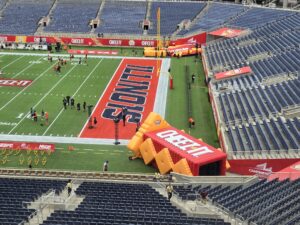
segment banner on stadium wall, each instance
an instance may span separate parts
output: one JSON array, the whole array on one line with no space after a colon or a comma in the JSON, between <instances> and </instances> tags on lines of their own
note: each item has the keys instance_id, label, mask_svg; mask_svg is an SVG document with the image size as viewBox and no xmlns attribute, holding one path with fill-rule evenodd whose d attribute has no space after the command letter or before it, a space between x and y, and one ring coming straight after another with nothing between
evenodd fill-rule
<instances>
[{"instance_id":1,"label":"banner on stadium wall","mask_svg":"<svg viewBox=\"0 0 300 225\"><path fill-rule=\"evenodd\" d=\"M99 45L108 46L117 46L134 47L155 47L157 43L157 41L155 40L149 40L131 39L108 39L98 38L97 41L101 44Z\"/></svg>"},{"instance_id":2,"label":"banner on stadium wall","mask_svg":"<svg viewBox=\"0 0 300 225\"><path fill-rule=\"evenodd\" d=\"M265 178L272 174L273 172L277 172L289 166L294 163L299 161L299 159L241 159L237 160L229 160L230 166L231 166L230 171L231 172L236 173L242 175L256 175L260 177Z\"/></svg>"},{"instance_id":3,"label":"banner on stadium wall","mask_svg":"<svg viewBox=\"0 0 300 225\"><path fill-rule=\"evenodd\" d=\"M284 180L289 178L291 180L295 180L299 178L300 178L300 161L297 162L275 173L271 174L268 178L270 180L272 180L278 178L280 180Z\"/></svg>"},{"instance_id":4,"label":"banner on stadium wall","mask_svg":"<svg viewBox=\"0 0 300 225\"><path fill-rule=\"evenodd\" d=\"M128 39L116 39L94 38L77 38L63 37L59 38L49 37L44 37L28 36L26 41L29 43L45 42L53 44L57 42L61 42L62 44L69 45L75 45L96 46L112 46L139 47L155 47L157 42L156 40L150 40Z\"/></svg>"},{"instance_id":5,"label":"banner on stadium wall","mask_svg":"<svg viewBox=\"0 0 300 225\"><path fill-rule=\"evenodd\" d=\"M217 72L214 76L216 80L219 80L228 78L239 75L244 75L248 74L252 72L251 68L249 66L245 66L247 67L244 67L236 69L223 72L218 73Z\"/></svg>"},{"instance_id":6,"label":"banner on stadium wall","mask_svg":"<svg viewBox=\"0 0 300 225\"><path fill-rule=\"evenodd\" d=\"M218 150L202 141L191 136L173 127L169 127L162 129L145 133L144 135L144 139L151 138L154 144L156 150L159 152L165 148L169 150L174 165L182 159L186 159L188 163L192 173L195 176L201 175L201 167L211 163L219 163L219 175L225 175L226 165L226 155L223 151Z\"/></svg>"},{"instance_id":7,"label":"banner on stadium wall","mask_svg":"<svg viewBox=\"0 0 300 225\"><path fill-rule=\"evenodd\" d=\"M208 35L219 36L229 38L235 37L240 35L241 34L243 30L236 29L232 29L224 27L225 28L221 28L213 31L207 34L210 34Z\"/></svg>"},{"instance_id":8,"label":"banner on stadium wall","mask_svg":"<svg viewBox=\"0 0 300 225\"><path fill-rule=\"evenodd\" d=\"M3 150L35 150L46 151L50 151L54 152L55 150L55 145L53 144L41 143L37 143L19 142L0 142L0 149Z\"/></svg>"},{"instance_id":9,"label":"banner on stadium wall","mask_svg":"<svg viewBox=\"0 0 300 225\"><path fill-rule=\"evenodd\" d=\"M32 80L18 80L14 79L0 78L0 86L10 86L21 87L25 87L31 84L32 82Z\"/></svg>"},{"instance_id":10,"label":"banner on stadium wall","mask_svg":"<svg viewBox=\"0 0 300 225\"><path fill-rule=\"evenodd\" d=\"M37 36L27 36L26 41L26 43L42 43L40 42L45 43L56 43L56 39L53 37Z\"/></svg>"},{"instance_id":11,"label":"banner on stadium wall","mask_svg":"<svg viewBox=\"0 0 300 225\"><path fill-rule=\"evenodd\" d=\"M67 45L75 45L98 46L114 46L121 47L119 46L130 47L155 47L157 44L157 40L146 40L138 39L104 38L82 38L62 37L58 37L36 36L18 36L4 35L0 35L0 42L12 42L35 43L45 42L49 43L54 44L57 42ZM176 40L170 42L170 46L188 44L196 45L196 43L200 44L204 44L206 41L206 32L199 34L195 35L185 38L180 38Z\"/></svg>"},{"instance_id":12,"label":"banner on stadium wall","mask_svg":"<svg viewBox=\"0 0 300 225\"><path fill-rule=\"evenodd\" d=\"M16 36L15 40L16 40L17 43L26 43L27 36Z\"/></svg>"},{"instance_id":13,"label":"banner on stadium wall","mask_svg":"<svg viewBox=\"0 0 300 225\"><path fill-rule=\"evenodd\" d=\"M4 35L0 35L0 42L16 42L16 36Z\"/></svg>"},{"instance_id":14,"label":"banner on stadium wall","mask_svg":"<svg viewBox=\"0 0 300 225\"><path fill-rule=\"evenodd\" d=\"M170 41L170 46L180 45L189 44L196 45L197 42L200 45L206 43L206 32L199 34L187 37L188 38L180 38L176 40Z\"/></svg>"},{"instance_id":15,"label":"banner on stadium wall","mask_svg":"<svg viewBox=\"0 0 300 225\"><path fill-rule=\"evenodd\" d=\"M117 55L118 53L118 51L106 50L75 50L71 49L67 51L69 52L67 53L72 54L82 54L87 55L85 54L92 55Z\"/></svg>"}]
</instances>

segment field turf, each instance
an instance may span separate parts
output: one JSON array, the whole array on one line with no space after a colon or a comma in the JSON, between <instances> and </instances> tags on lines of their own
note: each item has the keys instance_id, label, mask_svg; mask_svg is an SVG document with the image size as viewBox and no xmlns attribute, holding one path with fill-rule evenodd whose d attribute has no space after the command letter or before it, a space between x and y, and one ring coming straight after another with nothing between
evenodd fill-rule
<instances>
[{"instance_id":1,"label":"field turf","mask_svg":"<svg viewBox=\"0 0 300 225\"><path fill-rule=\"evenodd\" d=\"M78 102L82 104L85 100L88 105L95 105L99 99L102 93L120 61L120 59L88 59L88 65L75 63L64 66L60 75L53 71L53 66L56 61L51 63L44 59L48 57L30 56L4 56L0 58L3 66L1 71L5 74L1 77L28 80L33 80L32 84L24 88L16 87L0 87L1 96L0 105L0 129L2 134L14 134L73 137L78 135L87 119L87 112L79 111L69 108L64 111L62 101L65 96L73 96L75 100L75 106ZM40 126L41 121L33 122L28 116L31 106L40 115L42 110L49 112L49 126Z\"/></svg>"},{"instance_id":2,"label":"field turf","mask_svg":"<svg viewBox=\"0 0 300 225\"><path fill-rule=\"evenodd\" d=\"M0 67L3 73L2 77L7 78L34 80L32 84L26 88L14 87L0 87L0 134L6 134L51 136L70 137L77 137L87 119L87 113L70 109L63 110L62 98L67 95L74 96L76 103L85 101L89 104L95 105L99 99L121 60L116 58L104 59L88 59L88 65L68 64L62 68L62 74L56 74L53 70L54 63L47 62L46 57L36 56L15 56L5 55L0 57ZM171 73L174 78L174 90L169 90L166 113L166 120L172 125L189 133L197 138L201 138L209 144L219 148L211 107L208 101L207 88L204 84L204 78L202 64L198 58L192 57L187 57L179 59L171 59ZM77 170L100 171L104 160L110 160L110 171L121 172L154 172L153 168L144 165L141 160L128 161L128 156L132 154L124 146L104 145L79 145L71 144L56 144L56 152L46 158L44 166L41 161L45 156L22 152L10 153L1 151L0 156L0 167L27 167L28 161L32 161L32 167L52 169ZM196 122L195 128L189 130L187 121L188 117L186 99L184 65L189 65L191 73L197 74L196 82L192 86L192 102L193 116ZM32 106L40 114L42 110L49 112L49 126L41 126L42 120L36 123L26 116ZM70 146L74 147L74 151L69 151Z\"/></svg>"}]
</instances>

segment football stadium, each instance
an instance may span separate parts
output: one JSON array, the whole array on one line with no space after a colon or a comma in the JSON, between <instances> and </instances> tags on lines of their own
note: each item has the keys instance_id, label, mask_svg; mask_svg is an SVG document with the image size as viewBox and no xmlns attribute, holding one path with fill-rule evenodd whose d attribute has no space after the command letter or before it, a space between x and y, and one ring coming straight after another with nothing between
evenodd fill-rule
<instances>
[{"instance_id":1,"label":"football stadium","mask_svg":"<svg viewBox=\"0 0 300 225\"><path fill-rule=\"evenodd\" d=\"M164 0L0 0L0 216L0 225L161 225L300 225L300 2L296 0L238 0L226 2L220 1Z\"/></svg>"}]
</instances>

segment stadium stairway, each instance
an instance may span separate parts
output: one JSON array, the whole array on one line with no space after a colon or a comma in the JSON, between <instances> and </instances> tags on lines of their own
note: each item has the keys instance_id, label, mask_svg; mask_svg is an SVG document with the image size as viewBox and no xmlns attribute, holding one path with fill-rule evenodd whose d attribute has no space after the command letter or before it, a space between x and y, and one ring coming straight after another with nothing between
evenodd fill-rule
<instances>
[{"instance_id":1,"label":"stadium stairway","mask_svg":"<svg viewBox=\"0 0 300 225\"><path fill-rule=\"evenodd\" d=\"M189 216L194 217L201 217L215 219L222 219L225 221L223 222L228 222L231 224L238 224L240 221L235 218L234 216L229 214L221 208L213 204L212 202L208 201L204 203L198 199L194 200L189 200L185 201L181 199L176 191L175 191L170 201L172 205L181 210L181 211ZM165 188L162 184L152 184L151 186L164 197L167 198L167 194Z\"/></svg>"},{"instance_id":2,"label":"stadium stairway","mask_svg":"<svg viewBox=\"0 0 300 225\"><path fill-rule=\"evenodd\" d=\"M49 23L51 19L51 18L50 16L55 9L57 5L58 0L54 0L54 1L51 8L50 9L48 13L49 14L44 17L49 18ZM36 37L37 36L41 35L44 31L44 26L42 25L40 25L37 29L35 33Z\"/></svg>"},{"instance_id":3,"label":"stadium stairway","mask_svg":"<svg viewBox=\"0 0 300 225\"><path fill-rule=\"evenodd\" d=\"M4 12L6 8L9 4L10 2L10 0L7 0L3 6L0 10L0 17L2 17L3 10Z\"/></svg>"},{"instance_id":4,"label":"stadium stairway","mask_svg":"<svg viewBox=\"0 0 300 225\"><path fill-rule=\"evenodd\" d=\"M37 225L42 224L43 221L47 220L48 217L56 210L61 210L74 211L78 206L83 201L84 197L75 195L75 192L82 182L82 181L77 180L73 180L72 183L72 192L70 196L68 196L67 189L65 188L62 192L58 194L53 191L48 192L47 194L43 195L35 201L31 203L27 208L34 209L38 212L32 216L29 220L28 223L23 224L26 225Z\"/></svg>"},{"instance_id":5,"label":"stadium stairway","mask_svg":"<svg viewBox=\"0 0 300 225\"><path fill-rule=\"evenodd\" d=\"M192 20L187 28L184 28L188 31L186 32L189 32L190 28L199 20L204 16L209 9L211 5L211 4L209 1L205 6ZM179 34L183 29L183 27L176 29L174 33L170 36L175 36ZM198 33L199 33L199 31L195 32Z\"/></svg>"},{"instance_id":6,"label":"stadium stairway","mask_svg":"<svg viewBox=\"0 0 300 225\"><path fill-rule=\"evenodd\" d=\"M201 216L209 218L212 218L221 217L215 213L205 205L199 201L187 201L185 202L181 199L179 197L175 191L171 199L171 204L179 209L184 213L189 215L190 216ZM152 188L153 188L159 193L166 198L167 198L167 194L166 192L165 185L159 182L157 183L151 184Z\"/></svg>"},{"instance_id":7,"label":"stadium stairway","mask_svg":"<svg viewBox=\"0 0 300 225\"><path fill-rule=\"evenodd\" d=\"M95 18L100 18L100 16L105 4L105 0L103 0L100 2L100 6L98 10L97 14ZM96 29L93 27L90 32L90 33L94 33ZM97 40L96 44L98 45L99 44L97 39L95 37L94 41ZM98 24L101 24L101 20L100 23Z\"/></svg>"}]
</instances>

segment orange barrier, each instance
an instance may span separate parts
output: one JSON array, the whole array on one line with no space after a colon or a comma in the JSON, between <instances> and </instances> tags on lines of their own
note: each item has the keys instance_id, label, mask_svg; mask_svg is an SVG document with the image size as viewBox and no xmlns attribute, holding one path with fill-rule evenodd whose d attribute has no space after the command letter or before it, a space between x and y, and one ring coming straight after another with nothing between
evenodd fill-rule
<instances>
[{"instance_id":1,"label":"orange barrier","mask_svg":"<svg viewBox=\"0 0 300 225\"><path fill-rule=\"evenodd\" d=\"M167 55L173 57L180 57L184 56L200 54L202 52L201 48L196 48L195 45L191 44L184 44L182 45L170 46L167 48L166 48L159 50L153 47L148 47L144 48L144 56L153 57L166 57Z\"/></svg>"}]
</instances>

